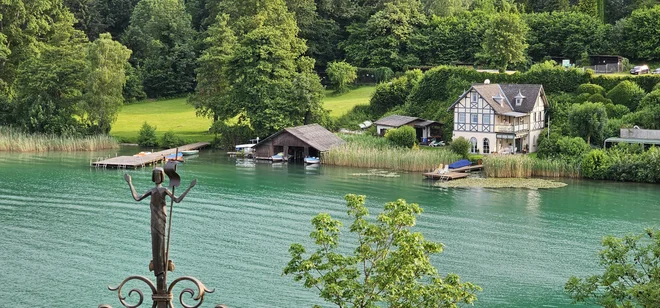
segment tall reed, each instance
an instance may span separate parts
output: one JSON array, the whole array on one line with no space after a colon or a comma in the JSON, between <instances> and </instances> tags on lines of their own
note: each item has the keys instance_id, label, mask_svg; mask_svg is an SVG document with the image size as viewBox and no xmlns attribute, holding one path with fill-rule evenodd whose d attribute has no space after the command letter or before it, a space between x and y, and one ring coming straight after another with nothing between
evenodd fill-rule
<instances>
[{"instance_id":1,"label":"tall reed","mask_svg":"<svg viewBox=\"0 0 660 308\"><path fill-rule=\"evenodd\" d=\"M13 128L5 127L0 127L0 151L29 152L62 151L93 151L105 149L117 148L120 146L114 138L106 135L99 135L83 137L66 137L53 135L37 134L27 134Z\"/></svg>"},{"instance_id":2,"label":"tall reed","mask_svg":"<svg viewBox=\"0 0 660 308\"><path fill-rule=\"evenodd\" d=\"M448 150L443 149L435 150L420 150L401 148L389 146L378 147L374 145L369 146L364 142L349 141L341 146L332 149L322 155L322 163L332 165L366 168L387 169L418 172L423 171L428 171L438 167L438 164L447 164L460 159L460 157Z\"/></svg>"},{"instance_id":3,"label":"tall reed","mask_svg":"<svg viewBox=\"0 0 660 308\"><path fill-rule=\"evenodd\" d=\"M505 178L540 177L564 177L575 178L580 177L580 167L578 164L556 159L552 160L546 159L537 159L526 156L518 155L490 155L483 158L484 174L488 177Z\"/></svg>"}]
</instances>

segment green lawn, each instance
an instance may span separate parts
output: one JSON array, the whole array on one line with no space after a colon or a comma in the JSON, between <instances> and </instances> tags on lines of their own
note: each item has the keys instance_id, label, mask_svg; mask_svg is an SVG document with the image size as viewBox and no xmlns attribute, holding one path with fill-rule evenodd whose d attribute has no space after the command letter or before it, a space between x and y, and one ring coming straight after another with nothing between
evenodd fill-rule
<instances>
[{"instance_id":1,"label":"green lawn","mask_svg":"<svg viewBox=\"0 0 660 308\"><path fill-rule=\"evenodd\" d=\"M213 139L212 135L207 132L212 123L212 119L196 117L194 108L186 103L186 98L171 99L154 101L146 101L132 104L124 105L118 116L117 120L114 124L110 133L113 136L118 138L122 142L136 143L139 130L144 121L156 126L156 132L159 137L169 130L173 130L176 135L190 141L209 141ZM356 105L368 103L376 86L363 86L340 95L333 95L331 90L326 90L326 96L324 100L324 107L330 111L331 116L338 117L346 113Z\"/></svg>"},{"instance_id":2,"label":"green lawn","mask_svg":"<svg viewBox=\"0 0 660 308\"><path fill-rule=\"evenodd\" d=\"M334 94L332 90L326 90L325 94L324 105L325 109L329 110L332 117L339 117L345 114L355 106L368 104L372 95L375 90L376 86L362 86L358 88L350 90L349 92L338 95Z\"/></svg>"},{"instance_id":3,"label":"green lawn","mask_svg":"<svg viewBox=\"0 0 660 308\"><path fill-rule=\"evenodd\" d=\"M156 101L147 101L126 105L124 105L118 116L117 120L114 124L110 133L113 136L119 138L121 142L127 142L136 143L139 129L146 120L151 125L156 126L156 132L159 137L169 130L173 130L177 136L192 141L209 141L213 139L213 136L207 133L212 123L212 119L197 117L195 114L195 109L190 105L186 104L186 98L171 99Z\"/></svg>"}]
</instances>

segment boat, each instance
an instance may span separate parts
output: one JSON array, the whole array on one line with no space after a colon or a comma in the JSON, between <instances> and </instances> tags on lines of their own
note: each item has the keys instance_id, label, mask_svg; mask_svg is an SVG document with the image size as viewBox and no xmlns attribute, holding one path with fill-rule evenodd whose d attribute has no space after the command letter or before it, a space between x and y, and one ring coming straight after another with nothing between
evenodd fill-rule
<instances>
[{"instance_id":1,"label":"boat","mask_svg":"<svg viewBox=\"0 0 660 308\"><path fill-rule=\"evenodd\" d=\"M254 155L254 149L253 147L257 144L241 144L235 146L235 152L228 152L229 155L236 156L244 156L248 158L252 158Z\"/></svg>"},{"instance_id":2,"label":"boat","mask_svg":"<svg viewBox=\"0 0 660 308\"><path fill-rule=\"evenodd\" d=\"M284 156L283 152L281 152L275 155L271 156L271 160L274 162L281 162L286 161L284 157Z\"/></svg>"},{"instance_id":3,"label":"boat","mask_svg":"<svg viewBox=\"0 0 660 308\"><path fill-rule=\"evenodd\" d=\"M179 152L182 154L184 155L182 156L188 156L196 154L200 153L199 152L199 150L183 150Z\"/></svg>"},{"instance_id":4,"label":"boat","mask_svg":"<svg viewBox=\"0 0 660 308\"><path fill-rule=\"evenodd\" d=\"M183 162L183 154L182 152L178 152L178 155L172 154L167 155L165 158L166 161L174 161Z\"/></svg>"},{"instance_id":5,"label":"boat","mask_svg":"<svg viewBox=\"0 0 660 308\"><path fill-rule=\"evenodd\" d=\"M304 160L305 163L308 164L320 164L320 158L318 157L305 157Z\"/></svg>"}]
</instances>

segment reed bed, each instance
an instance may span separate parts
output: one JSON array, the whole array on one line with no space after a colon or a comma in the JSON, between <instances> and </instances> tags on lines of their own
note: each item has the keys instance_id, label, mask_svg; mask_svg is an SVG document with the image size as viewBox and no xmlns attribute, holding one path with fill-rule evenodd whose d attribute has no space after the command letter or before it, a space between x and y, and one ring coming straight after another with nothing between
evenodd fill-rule
<instances>
[{"instance_id":1,"label":"reed bed","mask_svg":"<svg viewBox=\"0 0 660 308\"><path fill-rule=\"evenodd\" d=\"M390 146L385 147L371 146L363 141L350 141L339 147L333 148L321 157L323 164L373 169L385 169L418 172L425 171L430 171L438 167L439 164L448 164L462 158L448 150L441 149L439 150L427 151L394 147Z\"/></svg>"},{"instance_id":2,"label":"reed bed","mask_svg":"<svg viewBox=\"0 0 660 308\"><path fill-rule=\"evenodd\" d=\"M581 176L580 171L580 166L577 164L560 160L551 160L531 158L527 156L517 155L508 155L504 156L496 155L493 155L483 158L484 171L485 177L504 178L517 178L540 177L558 177L577 178Z\"/></svg>"},{"instance_id":3,"label":"reed bed","mask_svg":"<svg viewBox=\"0 0 660 308\"><path fill-rule=\"evenodd\" d=\"M4 127L0 127L0 151L27 152L65 151L93 151L106 149L119 148L117 140L107 135L99 135L83 137L66 137L53 135L35 134L27 134L13 128Z\"/></svg>"}]
</instances>

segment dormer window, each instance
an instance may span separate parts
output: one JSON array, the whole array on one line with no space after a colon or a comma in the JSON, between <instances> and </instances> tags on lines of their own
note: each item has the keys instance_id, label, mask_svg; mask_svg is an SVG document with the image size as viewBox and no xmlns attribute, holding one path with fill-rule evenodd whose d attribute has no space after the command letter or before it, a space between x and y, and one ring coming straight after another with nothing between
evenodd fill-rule
<instances>
[{"instance_id":1,"label":"dormer window","mask_svg":"<svg viewBox=\"0 0 660 308\"><path fill-rule=\"evenodd\" d=\"M494 97L493 95L493 100L497 102L498 104L503 105L503 100L504 98L499 94L501 93L497 93Z\"/></svg>"},{"instance_id":2,"label":"dormer window","mask_svg":"<svg viewBox=\"0 0 660 308\"><path fill-rule=\"evenodd\" d=\"M525 97L525 95L524 97L519 89L519 93L514 97L516 106L521 106L522 104L522 102Z\"/></svg>"}]
</instances>

